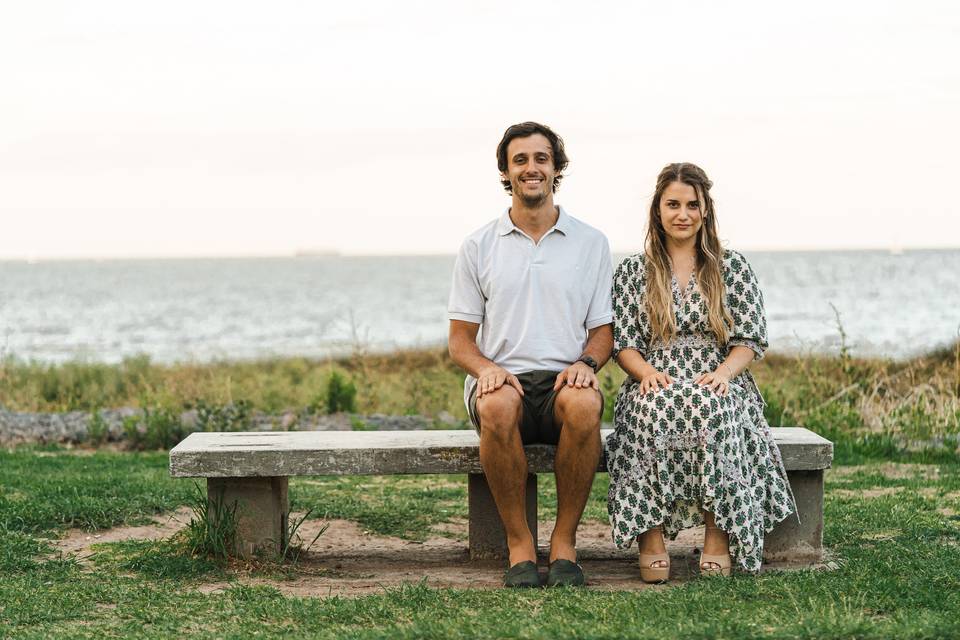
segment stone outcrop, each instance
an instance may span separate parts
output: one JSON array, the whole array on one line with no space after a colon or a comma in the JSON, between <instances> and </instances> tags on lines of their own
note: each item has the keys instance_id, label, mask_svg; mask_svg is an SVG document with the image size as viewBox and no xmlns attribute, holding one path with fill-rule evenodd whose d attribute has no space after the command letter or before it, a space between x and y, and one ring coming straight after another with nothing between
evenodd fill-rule
<instances>
[{"instance_id":1,"label":"stone outcrop","mask_svg":"<svg viewBox=\"0 0 960 640\"><path fill-rule=\"evenodd\" d=\"M88 442L124 442L129 428L144 429L144 412L135 408L103 409L95 413L80 411L57 413L35 413L10 411L0 406L0 444L42 443L78 444ZM435 418L417 415L395 416L380 414L305 414L292 411L277 415L253 412L239 424L231 425L230 429L248 431L348 431L353 430L408 431L442 426L447 428L459 426L459 421L444 411ZM198 430L198 416L195 409L180 413L179 422L188 431Z\"/></svg>"}]
</instances>

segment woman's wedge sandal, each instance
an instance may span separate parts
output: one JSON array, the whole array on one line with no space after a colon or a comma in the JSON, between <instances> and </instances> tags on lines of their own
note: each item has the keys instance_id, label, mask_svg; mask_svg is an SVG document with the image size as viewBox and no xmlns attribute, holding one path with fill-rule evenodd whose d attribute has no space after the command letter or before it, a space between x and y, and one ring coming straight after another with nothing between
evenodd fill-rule
<instances>
[{"instance_id":1,"label":"woman's wedge sandal","mask_svg":"<svg viewBox=\"0 0 960 640\"><path fill-rule=\"evenodd\" d=\"M731 557L728 550L727 554L710 555L701 553L700 562L700 574L706 576L730 576L732 569ZM721 530L716 527L708 527L706 531L713 530ZM706 565L717 565L715 566L704 566Z\"/></svg>"},{"instance_id":2,"label":"woman's wedge sandal","mask_svg":"<svg viewBox=\"0 0 960 640\"><path fill-rule=\"evenodd\" d=\"M639 553L639 562L641 579L647 583L661 583L665 582L669 579L670 563L670 559L668 553L656 554L649 554ZM658 562L664 562L667 566L659 567L651 566Z\"/></svg>"}]
</instances>

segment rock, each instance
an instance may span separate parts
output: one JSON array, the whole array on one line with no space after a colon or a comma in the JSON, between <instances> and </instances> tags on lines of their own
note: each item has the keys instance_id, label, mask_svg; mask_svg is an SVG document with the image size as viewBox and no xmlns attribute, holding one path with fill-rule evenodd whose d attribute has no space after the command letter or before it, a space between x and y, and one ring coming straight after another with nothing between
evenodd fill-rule
<instances>
[{"instance_id":1,"label":"rock","mask_svg":"<svg viewBox=\"0 0 960 640\"><path fill-rule=\"evenodd\" d=\"M140 419L144 412L136 408L103 409L97 412L100 424L96 434L91 434L91 423L94 418L91 412L78 411L59 413L34 413L9 411L0 406L0 444L39 443L77 444L91 441L94 437L111 442L123 442L127 435L124 425L132 418L137 418L137 430L144 434L146 427ZM442 411L435 419L418 415L395 416L378 413L367 415L340 413L325 415L305 414L289 411L281 415L252 412L242 430L264 431L281 430L322 430L351 431L355 423L368 430L403 431L434 428L436 423L454 427L461 423L450 414ZM192 409L180 414L180 422L189 431L197 430L198 412Z\"/></svg>"},{"instance_id":2,"label":"rock","mask_svg":"<svg viewBox=\"0 0 960 640\"><path fill-rule=\"evenodd\" d=\"M435 419L438 423L451 427L459 427L462 421L454 416L450 413L444 410L438 413Z\"/></svg>"},{"instance_id":3,"label":"rock","mask_svg":"<svg viewBox=\"0 0 960 640\"><path fill-rule=\"evenodd\" d=\"M356 416L365 423L368 429L386 431L405 431L423 429L429 429L432 425L432 420L423 416L416 415L392 416L377 413L365 416Z\"/></svg>"}]
</instances>

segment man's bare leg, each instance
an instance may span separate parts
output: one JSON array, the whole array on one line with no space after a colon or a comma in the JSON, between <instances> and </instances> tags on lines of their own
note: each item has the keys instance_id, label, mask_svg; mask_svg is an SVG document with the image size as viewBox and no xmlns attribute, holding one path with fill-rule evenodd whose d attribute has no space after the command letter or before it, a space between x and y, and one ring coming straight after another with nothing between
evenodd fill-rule
<instances>
[{"instance_id":1,"label":"man's bare leg","mask_svg":"<svg viewBox=\"0 0 960 640\"><path fill-rule=\"evenodd\" d=\"M558 499L556 524L551 539L550 562L560 558L576 562L576 531L592 486L601 450L600 429L602 401L599 392L591 388L580 388L564 387L558 394L554 406L555 416L562 427L555 458L555 471Z\"/></svg>"},{"instance_id":2,"label":"man's bare leg","mask_svg":"<svg viewBox=\"0 0 960 640\"><path fill-rule=\"evenodd\" d=\"M519 428L522 415L521 397L513 387L505 385L499 389L478 399L477 410L481 425L480 436L480 462L504 526L509 553L509 566L526 561L536 562L536 546L527 522L525 489L528 472L527 462L522 445Z\"/></svg>"}]
</instances>

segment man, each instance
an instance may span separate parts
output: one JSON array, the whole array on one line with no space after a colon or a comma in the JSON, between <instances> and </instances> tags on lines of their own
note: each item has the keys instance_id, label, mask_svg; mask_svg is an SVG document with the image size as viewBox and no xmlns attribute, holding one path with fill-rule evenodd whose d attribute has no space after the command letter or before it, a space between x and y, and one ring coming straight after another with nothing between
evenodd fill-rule
<instances>
[{"instance_id":1,"label":"man","mask_svg":"<svg viewBox=\"0 0 960 640\"><path fill-rule=\"evenodd\" d=\"M605 235L567 214L552 201L568 162L561 138L544 125L528 122L508 127L496 151L502 184L512 199L510 208L499 218L470 235L461 246L455 266L449 308L449 348L452 359L467 372L465 400L471 420L480 435L480 461L504 525L510 558L504 585L518 587L540 586L536 563L536 545L525 517L525 483L528 471L523 445L538 442L556 444L555 470L558 499L556 524L551 539L547 585L584 585L583 569L576 563L576 530L592 485L601 450L599 433L603 402L596 373L608 359L612 351L611 256Z\"/></svg>"}]
</instances>

